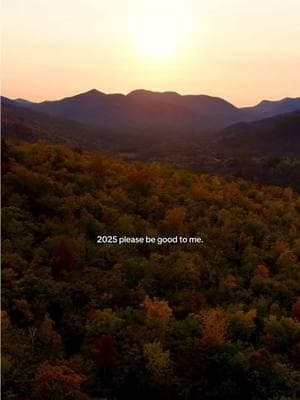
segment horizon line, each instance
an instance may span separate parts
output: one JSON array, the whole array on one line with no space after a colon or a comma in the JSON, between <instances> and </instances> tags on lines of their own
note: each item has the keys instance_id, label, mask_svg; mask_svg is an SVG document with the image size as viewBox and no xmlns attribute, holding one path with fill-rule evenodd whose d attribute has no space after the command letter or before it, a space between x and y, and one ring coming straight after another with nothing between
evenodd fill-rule
<instances>
[{"instance_id":1,"label":"horizon line","mask_svg":"<svg viewBox=\"0 0 300 400\"><path fill-rule=\"evenodd\" d=\"M76 92L75 94L69 95L62 97L50 99L46 99L39 101L31 100L28 98L22 97L18 97L14 98L1 94L1 98L5 97L13 101L26 101L37 104L45 102L61 101L70 98L90 93L91 92L96 92L102 94L106 96L121 95L126 97L135 92L147 92L161 94L173 94L177 95L181 97L190 96L202 96L220 99L225 101L229 103L235 107L240 109L244 108L253 107L258 105L265 101L270 102L279 102L285 100L292 99L296 99L300 98L300 96L292 97L289 96L280 98L272 99L264 98L253 105L254 104L243 106L237 106L232 102L223 97L216 95L211 95L202 93L198 93L194 94L195 93L182 94L176 91L168 90L160 90L146 89L142 88L130 90L130 91L126 93L118 92L104 92L100 90L95 88L90 89L82 92Z\"/></svg>"}]
</instances>

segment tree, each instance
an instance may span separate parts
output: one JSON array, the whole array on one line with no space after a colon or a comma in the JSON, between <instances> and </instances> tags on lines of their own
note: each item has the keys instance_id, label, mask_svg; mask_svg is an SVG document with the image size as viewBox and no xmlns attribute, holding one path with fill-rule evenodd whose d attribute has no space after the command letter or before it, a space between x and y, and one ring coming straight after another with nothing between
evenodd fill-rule
<instances>
[{"instance_id":1,"label":"tree","mask_svg":"<svg viewBox=\"0 0 300 400\"><path fill-rule=\"evenodd\" d=\"M154 329L154 333L159 337L163 337L167 329L172 316L173 312L168 303L168 301L155 298L152 299L146 296L143 303L143 306L146 312L146 320L150 328Z\"/></svg>"},{"instance_id":2,"label":"tree","mask_svg":"<svg viewBox=\"0 0 300 400\"><path fill-rule=\"evenodd\" d=\"M242 310L240 310L234 313L230 318L230 322L229 331L233 339L249 340L256 327L255 323L257 314L256 310L252 309L246 312Z\"/></svg>"},{"instance_id":3,"label":"tree","mask_svg":"<svg viewBox=\"0 0 300 400\"><path fill-rule=\"evenodd\" d=\"M92 337L98 337L102 334L115 334L118 330L122 324L122 319L117 316L110 308L102 310L94 310L89 313L89 320L86 327L88 335Z\"/></svg>"},{"instance_id":4,"label":"tree","mask_svg":"<svg viewBox=\"0 0 300 400\"><path fill-rule=\"evenodd\" d=\"M98 367L104 369L105 372L107 369L112 370L114 369L117 363L117 357L116 342L114 338L111 334L106 334L108 335L103 335L99 338L97 340L94 347L93 354L93 358L95 362Z\"/></svg>"},{"instance_id":5,"label":"tree","mask_svg":"<svg viewBox=\"0 0 300 400\"><path fill-rule=\"evenodd\" d=\"M63 364L53 365L46 361L39 365L35 375L33 398L38 400L42 399L47 400L87 400L87 396L81 392L81 385L86 381L86 377L74 371L70 368Z\"/></svg>"},{"instance_id":6,"label":"tree","mask_svg":"<svg viewBox=\"0 0 300 400\"><path fill-rule=\"evenodd\" d=\"M268 267L264 266L266 265L260 264L256 266L255 271L256 274L263 278L268 278L269 276L269 271Z\"/></svg>"},{"instance_id":7,"label":"tree","mask_svg":"<svg viewBox=\"0 0 300 400\"><path fill-rule=\"evenodd\" d=\"M224 343L226 334L227 333L228 323L221 309L210 309L212 310L205 311L200 314L202 321L203 326L202 335L201 341L203 345L216 345Z\"/></svg>"},{"instance_id":8,"label":"tree","mask_svg":"<svg viewBox=\"0 0 300 400\"><path fill-rule=\"evenodd\" d=\"M64 238L57 241L53 248L52 253L52 268L53 272L56 277L63 277L67 274L70 274L76 270L77 264L76 256L73 248L71 240L67 238Z\"/></svg>"},{"instance_id":9,"label":"tree","mask_svg":"<svg viewBox=\"0 0 300 400\"><path fill-rule=\"evenodd\" d=\"M168 210L165 216L164 220L164 224L167 230L173 232L180 233L184 233L184 223L186 215L186 208L184 207L175 207L173 208Z\"/></svg>"},{"instance_id":10,"label":"tree","mask_svg":"<svg viewBox=\"0 0 300 400\"><path fill-rule=\"evenodd\" d=\"M171 370L170 351L163 351L160 342L155 342L153 343L148 343L144 345L143 349L144 355L146 359L146 365L148 370L152 373L155 383L162 385L168 385L170 382Z\"/></svg>"},{"instance_id":11,"label":"tree","mask_svg":"<svg viewBox=\"0 0 300 400\"><path fill-rule=\"evenodd\" d=\"M271 315L266 321L265 326L265 342L269 345L271 349L275 349L278 351L289 351L292 347L294 345L298 343L300 339L300 323L294 319L283 316L279 318Z\"/></svg>"},{"instance_id":12,"label":"tree","mask_svg":"<svg viewBox=\"0 0 300 400\"><path fill-rule=\"evenodd\" d=\"M300 297L298 297L297 301L293 304L292 311L292 313L295 319L297 319L300 323Z\"/></svg>"},{"instance_id":13,"label":"tree","mask_svg":"<svg viewBox=\"0 0 300 400\"><path fill-rule=\"evenodd\" d=\"M54 326L54 322L50 317L48 313L47 313L39 328L37 330L37 337L42 345L44 349L46 355L50 358L55 358L58 354L62 352L62 340L60 335L55 331Z\"/></svg>"}]
</instances>

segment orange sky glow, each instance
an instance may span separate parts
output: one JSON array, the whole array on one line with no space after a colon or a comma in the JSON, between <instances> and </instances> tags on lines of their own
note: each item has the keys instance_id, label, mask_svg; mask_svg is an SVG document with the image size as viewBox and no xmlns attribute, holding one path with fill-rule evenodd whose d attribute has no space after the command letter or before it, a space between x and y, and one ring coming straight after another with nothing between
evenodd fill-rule
<instances>
[{"instance_id":1,"label":"orange sky glow","mask_svg":"<svg viewBox=\"0 0 300 400\"><path fill-rule=\"evenodd\" d=\"M109 93L126 93L139 88L163 91L176 91L182 94L206 94L223 97L237 106L253 105L264 99L276 99L300 96L300 0L251 0L164 0L111 0L107 1L95 0L2 0L2 95L12 98L24 98L37 101L66 97L94 88Z\"/></svg>"}]
</instances>

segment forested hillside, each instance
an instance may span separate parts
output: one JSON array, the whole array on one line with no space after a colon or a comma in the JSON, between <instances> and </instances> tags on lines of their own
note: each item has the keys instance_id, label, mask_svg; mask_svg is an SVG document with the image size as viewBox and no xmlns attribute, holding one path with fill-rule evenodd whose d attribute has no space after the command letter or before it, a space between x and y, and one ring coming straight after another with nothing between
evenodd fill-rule
<instances>
[{"instance_id":1,"label":"forested hillside","mask_svg":"<svg viewBox=\"0 0 300 400\"><path fill-rule=\"evenodd\" d=\"M281 114L274 117L250 123L240 123L232 126L218 133L216 138L211 145L213 151L222 157L235 156L254 156L258 157L275 156L279 157L283 155L299 157L300 153L300 110L289 113Z\"/></svg>"},{"instance_id":2,"label":"forested hillside","mask_svg":"<svg viewBox=\"0 0 300 400\"><path fill-rule=\"evenodd\" d=\"M53 143L65 144L73 148L80 148L84 150L100 150L115 156L128 160L137 160L151 162L156 161L172 164L182 168L195 170L204 173L237 176L268 184L292 187L300 193L300 111L285 114L255 122L237 124L219 132L200 132L196 134L191 131L185 131L174 132L167 130L156 129L149 131L141 129L126 129L124 126L122 131L116 131L85 124L25 108L5 98L1 105L2 118L1 125L3 136L11 138L33 142L43 139Z\"/></svg>"},{"instance_id":3,"label":"forested hillside","mask_svg":"<svg viewBox=\"0 0 300 400\"><path fill-rule=\"evenodd\" d=\"M40 143L33 144L16 142L9 139L2 146L2 183L3 187L2 214L3 237L2 250L2 335L4 398L10 400L158 399L207 400L295 400L300 397L300 235L300 197L290 188L263 186L242 180L203 175L157 164L127 163L97 153L86 153L59 145ZM134 236L201 236L205 243L194 245L101 245L96 243L97 234Z\"/></svg>"}]
</instances>

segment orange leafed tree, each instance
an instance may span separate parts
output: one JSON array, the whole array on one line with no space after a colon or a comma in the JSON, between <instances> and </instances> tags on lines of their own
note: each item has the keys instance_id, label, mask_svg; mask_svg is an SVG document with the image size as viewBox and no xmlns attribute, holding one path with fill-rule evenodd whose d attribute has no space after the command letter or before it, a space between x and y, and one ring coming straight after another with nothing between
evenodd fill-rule
<instances>
[{"instance_id":1,"label":"orange leafed tree","mask_svg":"<svg viewBox=\"0 0 300 400\"><path fill-rule=\"evenodd\" d=\"M268 278L269 276L269 271L268 267L262 264L258 264L260 265L257 265L255 269L255 273L263 278Z\"/></svg>"},{"instance_id":2,"label":"orange leafed tree","mask_svg":"<svg viewBox=\"0 0 300 400\"><path fill-rule=\"evenodd\" d=\"M167 324L171 317L173 312L171 308L166 300L161 300L156 298L152 299L148 296L146 296L144 300L143 305L146 311L147 318L151 320L155 320L156 319Z\"/></svg>"},{"instance_id":3,"label":"orange leafed tree","mask_svg":"<svg viewBox=\"0 0 300 400\"><path fill-rule=\"evenodd\" d=\"M164 221L164 225L169 229L173 231L178 232L182 231L184 227L184 223L186 215L186 208L184 207L176 207L167 211Z\"/></svg>"},{"instance_id":4,"label":"orange leafed tree","mask_svg":"<svg viewBox=\"0 0 300 400\"><path fill-rule=\"evenodd\" d=\"M35 377L34 393L33 395L34 399L40 399L49 400L54 399L61 400L66 399L83 400L87 398L81 391L81 384L86 381L86 377L80 374L63 364L53 366L47 362L43 362L38 368Z\"/></svg>"},{"instance_id":5,"label":"orange leafed tree","mask_svg":"<svg viewBox=\"0 0 300 400\"><path fill-rule=\"evenodd\" d=\"M148 333L152 332L152 338L160 338L162 339L165 335L169 327L169 323L172 316L173 312L171 308L166 300L154 298L152 299L146 296L144 300L143 304L142 304L146 312L146 323L149 329Z\"/></svg>"},{"instance_id":6,"label":"orange leafed tree","mask_svg":"<svg viewBox=\"0 0 300 400\"><path fill-rule=\"evenodd\" d=\"M203 326L202 336L201 340L202 344L207 345L221 344L225 341L225 337L227 332L228 324L227 320L220 309L213 309L201 313L201 317Z\"/></svg>"}]
</instances>

